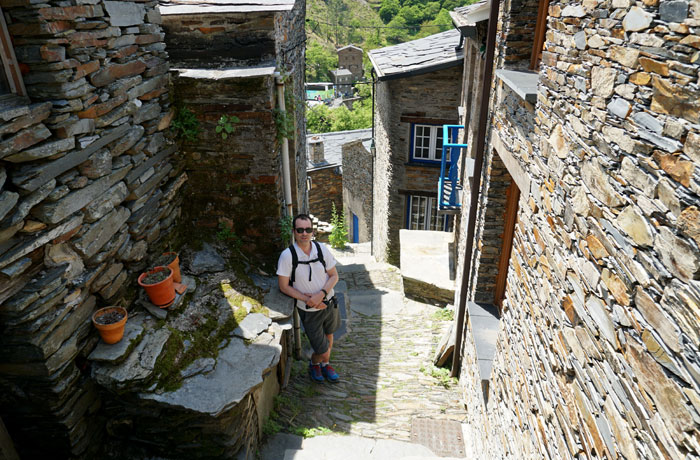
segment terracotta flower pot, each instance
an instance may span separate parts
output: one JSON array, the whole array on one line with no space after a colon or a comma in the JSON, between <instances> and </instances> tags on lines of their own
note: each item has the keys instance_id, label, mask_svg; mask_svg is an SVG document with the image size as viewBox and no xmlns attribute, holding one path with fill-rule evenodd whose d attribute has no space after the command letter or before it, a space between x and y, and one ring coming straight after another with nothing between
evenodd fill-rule
<instances>
[{"instance_id":1,"label":"terracotta flower pot","mask_svg":"<svg viewBox=\"0 0 700 460\"><path fill-rule=\"evenodd\" d=\"M128 315L127 311L123 308L118 306L110 306L98 310L93 314L92 319L93 324L98 330L103 341L108 344L113 344L118 342L122 339ZM111 314L114 316L121 316L121 319L114 321L113 320L115 318L106 318L106 316ZM107 324L102 324L103 322L107 322ZM108 321L112 319L112 322Z\"/></svg>"},{"instance_id":2,"label":"terracotta flower pot","mask_svg":"<svg viewBox=\"0 0 700 460\"><path fill-rule=\"evenodd\" d=\"M163 256L170 255L174 255L175 258L167 265L173 272L173 281L176 283L181 283L181 276L179 264L179 254L176 252L166 252L162 254Z\"/></svg>"},{"instance_id":3,"label":"terracotta flower pot","mask_svg":"<svg viewBox=\"0 0 700 460\"><path fill-rule=\"evenodd\" d=\"M140 275L138 279L138 284L144 288L151 302L155 305L161 308L167 308L174 300L176 295L173 278L173 270L167 267L159 266ZM168 271L168 276L164 280L151 284L147 284L143 281L147 276L162 271Z\"/></svg>"}]
</instances>

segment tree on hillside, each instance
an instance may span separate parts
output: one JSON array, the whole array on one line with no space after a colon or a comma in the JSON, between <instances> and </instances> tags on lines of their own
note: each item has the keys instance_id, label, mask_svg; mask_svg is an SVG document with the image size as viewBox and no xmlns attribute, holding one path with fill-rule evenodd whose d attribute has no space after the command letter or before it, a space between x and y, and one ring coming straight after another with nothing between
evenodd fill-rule
<instances>
[{"instance_id":1,"label":"tree on hillside","mask_svg":"<svg viewBox=\"0 0 700 460\"><path fill-rule=\"evenodd\" d=\"M308 43L306 50L306 82L328 81L329 77L329 71L337 68L338 62L337 53L331 51L314 41Z\"/></svg>"},{"instance_id":2,"label":"tree on hillside","mask_svg":"<svg viewBox=\"0 0 700 460\"><path fill-rule=\"evenodd\" d=\"M387 41L393 44L401 43L409 40L409 35L408 26L403 16L397 16L393 19L392 19L388 25L390 28L386 29L386 37Z\"/></svg>"},{"instance_id":3,"label":"tree on hillside","mask_svg":"<svg viewBox=\"0 0 700 460\"><path fill-rule=\"evenodd\" d=\"M397 17L403 17L407 25L411 27L419 26L422 21L424 17L423 12L417 4L412 6L402 6L399 12Z\"/></svg>"},{"instance_id":4,"label":"tree on hillside","mask_svg":"<svg viewBox=\"0 0 700 460\"><path fill-rule=\"evenodd\" d=\"M401 6L398 0L382 0L381 7L379 11L379 15L382 20L385 24L390 22L398 13Z\"/></svg>"}]
</instances>

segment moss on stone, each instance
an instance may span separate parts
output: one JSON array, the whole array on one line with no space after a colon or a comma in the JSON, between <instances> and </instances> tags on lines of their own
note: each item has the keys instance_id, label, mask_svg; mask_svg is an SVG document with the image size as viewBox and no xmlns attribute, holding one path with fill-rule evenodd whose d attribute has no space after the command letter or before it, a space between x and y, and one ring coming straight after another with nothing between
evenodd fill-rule
<instances>
[{"instance_id":1,"label":"moss on stone","mask_svg":"<svg viewBox=\"0 0 700 460\"><path fill-rule=\"evenodd\" d=\"M167 391L174 391L182 384L174 377L175 373L179 375L178 357L184 348L184 344L182 334L178 330L170 328L171 334L164 347L163 351L160 355L154 367L154 374L157 379L157 388Z\"/></svg>"}]
</instances>

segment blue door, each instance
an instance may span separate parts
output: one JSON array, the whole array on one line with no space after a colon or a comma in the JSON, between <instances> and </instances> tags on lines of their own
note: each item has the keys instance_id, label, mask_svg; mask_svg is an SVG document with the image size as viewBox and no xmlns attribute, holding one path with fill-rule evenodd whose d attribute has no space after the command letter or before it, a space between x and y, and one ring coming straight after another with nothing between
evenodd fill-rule
<instances>
[{"instance_id":1,"label":"blue door","mask_svg":"<svg viewBox=\"0 0 700 460\"><path fill-rule=\"evenodd\" d=\"M357 216L353 213L352 216L353 221L352 232L352 242L355 243L359 243L359 220Z\"/></svg>"}]
</instances>

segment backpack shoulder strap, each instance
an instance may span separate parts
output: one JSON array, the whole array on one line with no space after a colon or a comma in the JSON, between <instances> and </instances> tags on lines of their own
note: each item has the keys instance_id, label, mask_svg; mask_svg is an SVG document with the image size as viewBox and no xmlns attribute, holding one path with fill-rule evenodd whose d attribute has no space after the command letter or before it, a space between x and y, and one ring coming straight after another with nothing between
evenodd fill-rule
<instances>
[{"instance_id":1,"label":"backpack shoulder strap","mask_svg":"<svg viewBox=\"0 0 700 460\"><path fill-rule=\"evenodd\" d=\"M294 249L293 245L290 245L289 248L292 258L292 270L289 282L289 285L292 286L295 280L295 275L296 269L299 263L298 256L295 249Z\"/></svg>"},{"instance_id":2,"label":"backpack shoulder strap","mask_svg":"<svg viewBox=\"0 0 700 460\"><path fill-rule=\"evenodd\" d=\"M317 258L319 262L323 265L324 271L327 271L323 253L321 245L315 240L311 240L316 247L317 251Z\"/></svg>"}]
</instances>

